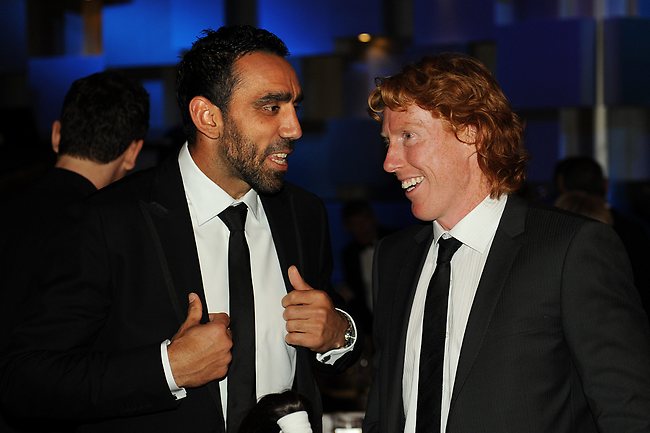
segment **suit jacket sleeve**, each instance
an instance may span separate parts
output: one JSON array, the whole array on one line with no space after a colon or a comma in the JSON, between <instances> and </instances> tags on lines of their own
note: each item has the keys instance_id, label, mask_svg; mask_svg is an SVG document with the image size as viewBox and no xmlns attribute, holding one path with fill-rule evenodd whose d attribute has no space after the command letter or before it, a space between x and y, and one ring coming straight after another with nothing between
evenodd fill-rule
<instances>
[{"instance_id":1,"label":"suit jacket sleeve","mask_svg":"<svg viewBox=\"0 0 650 433\"><path fill-rule=\"evenodd\" d=\"M109 321L119 320L119 305L114 305L111 266L119 265L108 260L102 221L98 213L91 212L78 228L64 230L65 235L52 243L51 266L42 275L41 296L27 304L24 311L25 321L14 334L10 349L3 358L0 386L2 402L8 410L18 416L88 418L125 416L172 408L177 405L166 385L160 357L160 343L165 339L155 340L146 345L117 342L105 332Z\"/></svg>"},{"instance_id":2,"label":"suit jacket sleeve","mask_svg":"<svg viewBox=\"0 0 650 433\"><path fill-rule=\"evenodd\" d=\"M611 229L601 224L588 222L584 224L575 235L568 250L562 275L562 313L565 336L593 414L601 432L610 433L650 431L650 334L638 294L631 281L631 269L619 239Z\"/></svg>"}]
</instances>

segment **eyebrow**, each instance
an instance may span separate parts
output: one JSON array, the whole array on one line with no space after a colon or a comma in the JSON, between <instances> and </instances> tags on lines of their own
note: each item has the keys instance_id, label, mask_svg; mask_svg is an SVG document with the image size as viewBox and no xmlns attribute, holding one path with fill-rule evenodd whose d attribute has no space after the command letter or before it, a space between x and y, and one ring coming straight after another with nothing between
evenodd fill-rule
<instances>
[{"instance_id":1,"label":"eyebrow","mask_svg":"<svg viewBox=\"0 0 650 433\"><path fill-rule=\"evenodd\" d=\"M262 105L273 102L291 102L294 96L289 92L272 92L266 94L258 99L257 102L258 105ZM301 92L295 99L295 103L300 103L303 99L303 95Z\"/></svg>"}]
</instances>

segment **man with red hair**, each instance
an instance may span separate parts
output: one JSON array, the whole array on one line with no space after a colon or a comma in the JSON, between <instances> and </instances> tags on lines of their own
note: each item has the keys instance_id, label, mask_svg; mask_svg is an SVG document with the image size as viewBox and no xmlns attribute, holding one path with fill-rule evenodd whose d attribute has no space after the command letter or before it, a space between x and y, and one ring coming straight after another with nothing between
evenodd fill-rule
<instances>
[{"instance_id":1,"label":"man with red hair","mask_svg":"<svg viewBox=\"0 0 650 433\"><path fill-rule=\"evenodd\" d=\"M368 99L372 116L381 122L387 151L383 169L397 177L417 219L428 222L384 238L375 249L374 274L376 371L365 419L365 431L385 433L407 432L502 433L614 433L650 431L650 332L633 283L629 262L619 238L608 225L553 210L531 207L514 194L523 182L527 157L522 144L523 127L497 83L485 66L473 58L457 54L442 54L405 67L399 74L381 80Z\"/></svg>"}]
</instances>

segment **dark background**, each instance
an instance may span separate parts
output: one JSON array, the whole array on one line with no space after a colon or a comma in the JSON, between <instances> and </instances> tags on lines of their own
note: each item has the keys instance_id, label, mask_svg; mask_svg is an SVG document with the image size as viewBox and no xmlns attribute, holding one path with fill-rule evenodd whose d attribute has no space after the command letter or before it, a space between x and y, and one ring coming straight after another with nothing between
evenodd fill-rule
<instances>
[{"instance_id":1,"label":"dark background","mask_svg":"<svg viewBox=\"0 0 650 433\"><path fill-rule=\"evenodd\" d=\"M301 116L304 134L290 160L289 179L324 197L330 213L335 254L348 239L340 220L341 203L350 198L369 198L383 226L399 227L412 222L408 204L395 180L380 169L385 149L378 135L379 126L366 115L366 99L376 76L391 75L405 62L440 51L460 51L479 57L493 70L515 108L527 123L526 145L531 155L526 192L531 199L549 202L555 197L551 181L554 164L565 156L581 154L594 156L603 164L611 182L609 201L647 221L650 217L650 0L323 0L316 2L297 0L0 0L0 193L15 193L54 161L49 144L49 127L58 115L65 92L74 79L104 69L119 69L142 80L151 96L151 129L138 168L149 167L184 142L174 95L174 68L179 58L204 28L216 28L224 24L248 23L266 28L284 39L292 53L290 59L300 77L305 95ZM370 42L361 42L357 36L364 32L371 34ZM337 265L335 281L341 276Z\"/></svg>"}]
</instances>

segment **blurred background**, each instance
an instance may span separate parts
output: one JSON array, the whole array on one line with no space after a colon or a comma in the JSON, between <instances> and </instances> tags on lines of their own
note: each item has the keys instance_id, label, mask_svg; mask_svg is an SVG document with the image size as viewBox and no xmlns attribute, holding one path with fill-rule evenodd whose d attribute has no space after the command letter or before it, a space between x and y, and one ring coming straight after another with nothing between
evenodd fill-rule
<instances>
[{"instance_id":1,"label":"blurred background","mask_svg":"<svg viewBox=\"0 0 650 433\"><path fill-rule=\"evenodd\" d=\"M526 146L531 155L526 188L521 193L530 199L552 203L557 194L552 183L555 163L569 155L592 155L604 168L610 184L608 201L648 224L650 213L650 0L98 0L0 0L0 194L17 192L51 165L50 125L58 116L64 94L73 80L100 70L118 69L141 80L151 96L151 128L137 169L151 166L184 143L174 91L175 65L203 29L229 24L253 24L272 31L285 41L291 52L290 60L300 76L305 98L300 114L304 134L290 160L289 179L322 196L329 209L336 266L333 280L345 295L349 285L344 274L344 250L359 237L373 237L362 230L366 227L384 233L414 222L396 179L382 172L384 149L378 127L366 114L366 99L376 77L396 73L403 63L442 51L460 51L478 57L492 69L514 107L526 122ZM341 400L361 401L368 377L356 370L353 389L332 389L332 408ZM371 210L350 223L341 214L356 215L348 201L361 199ZM343 408L362 408L361 403Z\"/></svg>"}]
</instances>

